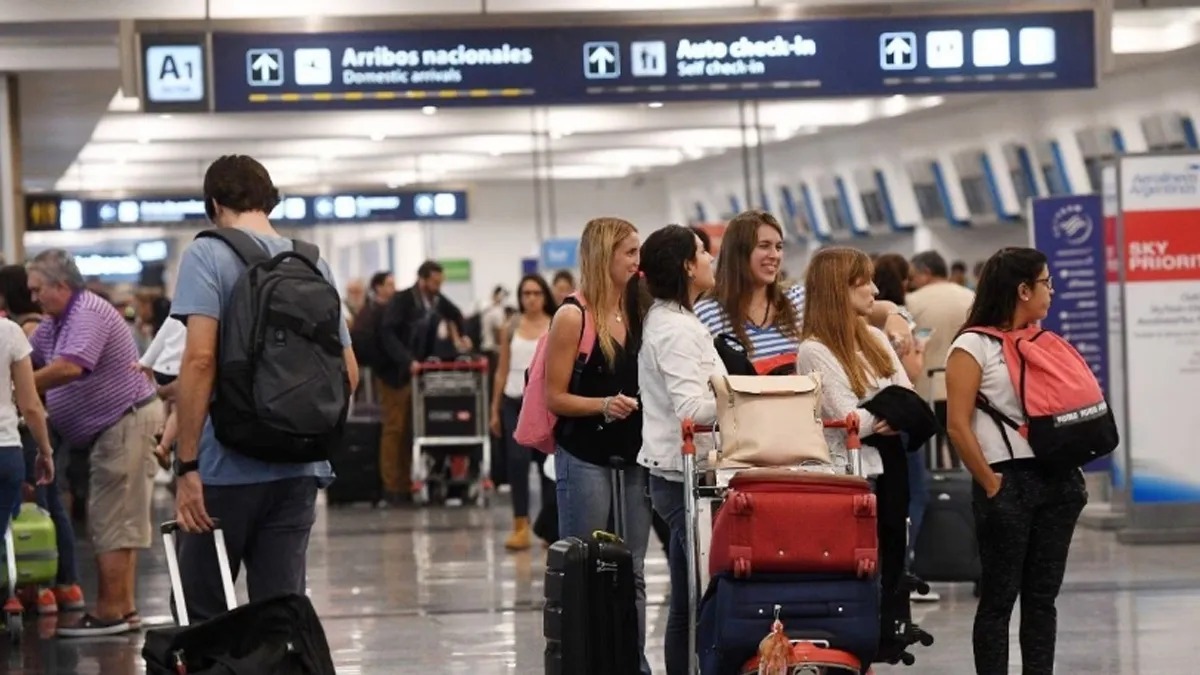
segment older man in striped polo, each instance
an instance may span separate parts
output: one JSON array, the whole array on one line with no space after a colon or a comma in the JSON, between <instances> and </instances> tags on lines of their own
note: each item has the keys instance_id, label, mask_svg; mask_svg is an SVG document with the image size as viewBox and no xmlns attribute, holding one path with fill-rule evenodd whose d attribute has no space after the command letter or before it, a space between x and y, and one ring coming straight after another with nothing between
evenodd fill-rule
<instances>
[{"instance_id":1,"label":"older man in striped polo","mask_svg":"<svg viewBox=\"0 0 1200 675\"><path fill-rule=\"evenodd\" d=\"M68 446L87 449L90 461L88 509L88 525L98 567L98 592L95 607L75 625L59 627L59 637L87 637L120 634L141 628L134 602L137 550L149 548L151 541L150 502L156 465L153 458L154 436L162 422L163 408L148 378L133 368L139 354L126 322L111 304L88 290L73 258L64 250L52 249L37 255L27 268L29 289L48 317L31 337L37 389L44 393L51 423Z\"/></svg>"}]
</instances>

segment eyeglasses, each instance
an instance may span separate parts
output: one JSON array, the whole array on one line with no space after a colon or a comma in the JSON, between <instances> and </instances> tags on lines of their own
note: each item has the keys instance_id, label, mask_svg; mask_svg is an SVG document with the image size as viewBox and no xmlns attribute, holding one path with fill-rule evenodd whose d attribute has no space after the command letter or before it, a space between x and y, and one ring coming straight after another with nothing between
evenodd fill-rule
<instances>
[{"instance_id":1,"label":"eyeglasses","mask_svg":"<svg viewBox=\"0 0 1200 675\"><path fill-rule=\"evenodd\" d=\"M1040 284L1044 284L1049 290L1053 290L1053 278L1051 277L1036 279L1034 283Z\"/></svg>"}]
</instances>

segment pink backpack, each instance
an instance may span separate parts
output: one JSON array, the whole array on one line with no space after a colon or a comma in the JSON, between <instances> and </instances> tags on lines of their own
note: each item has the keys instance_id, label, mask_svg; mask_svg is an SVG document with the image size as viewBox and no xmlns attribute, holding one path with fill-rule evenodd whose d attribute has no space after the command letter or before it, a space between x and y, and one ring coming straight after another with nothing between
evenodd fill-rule
<instances>
[{"instance_id":1,"label":"pink backpack","mask_svg":"<svg viewBox=\"0 0 1200 675\"><path fill-rule=\"evenodd\" d=\"M531 364L526 373L526 381L522 403L513 439L520 445L538 450L546 454L555 454L554 432L558 417L548 409L546 391L546 355L549 332L538 340ZM574 293L567 297L580 307L583 315L583 322L572 382L578 377L591 355L596 339L595 327L581 295Z\"/></svg>"},{"instance_id":2,"label":"pink backpack","mask_svg":"<svg viewBox=\"0 0 1200 675\"><path fill-rule=\"evenodd\" d=\"M965 331L989 336L1001 342L1012 383L1025 414L1025 420L1012 420L995 408L980 394L975 406L987 414L998 424L1011 454L1012 450L1005 427L1015 430L1028 440L1035 455L1040 462L1056 468L1076 468L1112 452L1118 443L1118 433L1113 415L1091 368L1075 348L1061 336L1036 326L1011 332L972 326Z\"/></svg>"}]
</instances>

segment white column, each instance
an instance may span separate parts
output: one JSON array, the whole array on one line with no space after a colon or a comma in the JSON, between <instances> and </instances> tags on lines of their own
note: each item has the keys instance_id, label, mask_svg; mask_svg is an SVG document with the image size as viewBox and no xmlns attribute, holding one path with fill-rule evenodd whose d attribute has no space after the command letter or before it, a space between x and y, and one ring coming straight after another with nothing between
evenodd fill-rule
<instances>
[{"instance_id":1,"label":"white column","mask_svg":"<svg viewBox=\"0 0 1200 675\"><path fill-rule=\"evenodd\" d=\"M1074 129L1067 127L1060 127L1052 130L1052 139L1058 143L1063 169L1070 185L1071 194L1086 194L1091 193L1093 189L1082 152Z\"/></svg>"},{"instance_id":2,"label":"white column","mask_svg":"<svg viewBox=\"0 0 1200 675\"><path fill-rule=\"evenodd\" d=\"M4 74L0 79L0 248L7 263L15 263L23 260L24 203L18 151L19 136L18 129L19 124L16 101L16 77Z\"/></svg>"},{"instance_id":3,"label":"white column","mask_svg":"<svg viewBox=\"0 0 1200 675\"><path fill-rule=\"evenodd\" d=\"M934 160L940 169L948 207L947 220L953 224L966 223L970 221L971 215L962 186L961 177L955 163L953 154L949 152L939 152Z\"/></svg>"},{"instance_id":4,"label":"white column","mask_svg":"<svg viewBox=\"0 0 1200 675\"><path fill-rule=\"evenodd\" d=\"M1002 143L997 140L986 144L984 151L991 168L1000 203L1001 217L1008 217L1018 216L1022 213L1024 206L1018 202L1017 193L1012 178L1012 172L1015 167L1010 166Z\"/></svg>"},{"instance_id":5,"label":"white column","mask_svg":"<svg viewBox=\"0 0 1200 675\"><path fill-rule=\"evenodd\" d=\"M895 222L898 227L912 227L923 221L915 194L915 190L911 176L902 162L894 159L879 158L876 163L883 177Z\"/></svg>"}]
</instances>

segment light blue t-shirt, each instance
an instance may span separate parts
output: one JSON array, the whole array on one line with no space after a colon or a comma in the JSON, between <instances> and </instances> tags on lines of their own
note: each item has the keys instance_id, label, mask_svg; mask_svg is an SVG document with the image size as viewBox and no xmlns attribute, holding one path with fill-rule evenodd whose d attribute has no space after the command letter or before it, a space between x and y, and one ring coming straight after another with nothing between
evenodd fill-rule
<instances>
[{"instance_id":1,"label":"light blue t-shirt","mask_svg":"<svg viewBox=\"0 0 1200 675\"><path fill-rule=\"evenodd\" d=\"M170 314L177 317L200 315L220 320L225 303L229 301L236 283L244 270L244 265L228 245L218 239L206 238L193 241L183 253ZM228 449L216 439L212 422L208 417L199 444L200 477L208 485L242 485L263 483L301 477L316 477L322 488L333 480L332 468L327 461L304 464L285 464L264 462ZM268 250L271 256L293 249L291 239L246 231ZM341 343L345 346L351 345L349 331L343 316L339 322ZM331 271L323 258L317 265L321 272L333 284Z\"/></svg>"}]
</instances>

